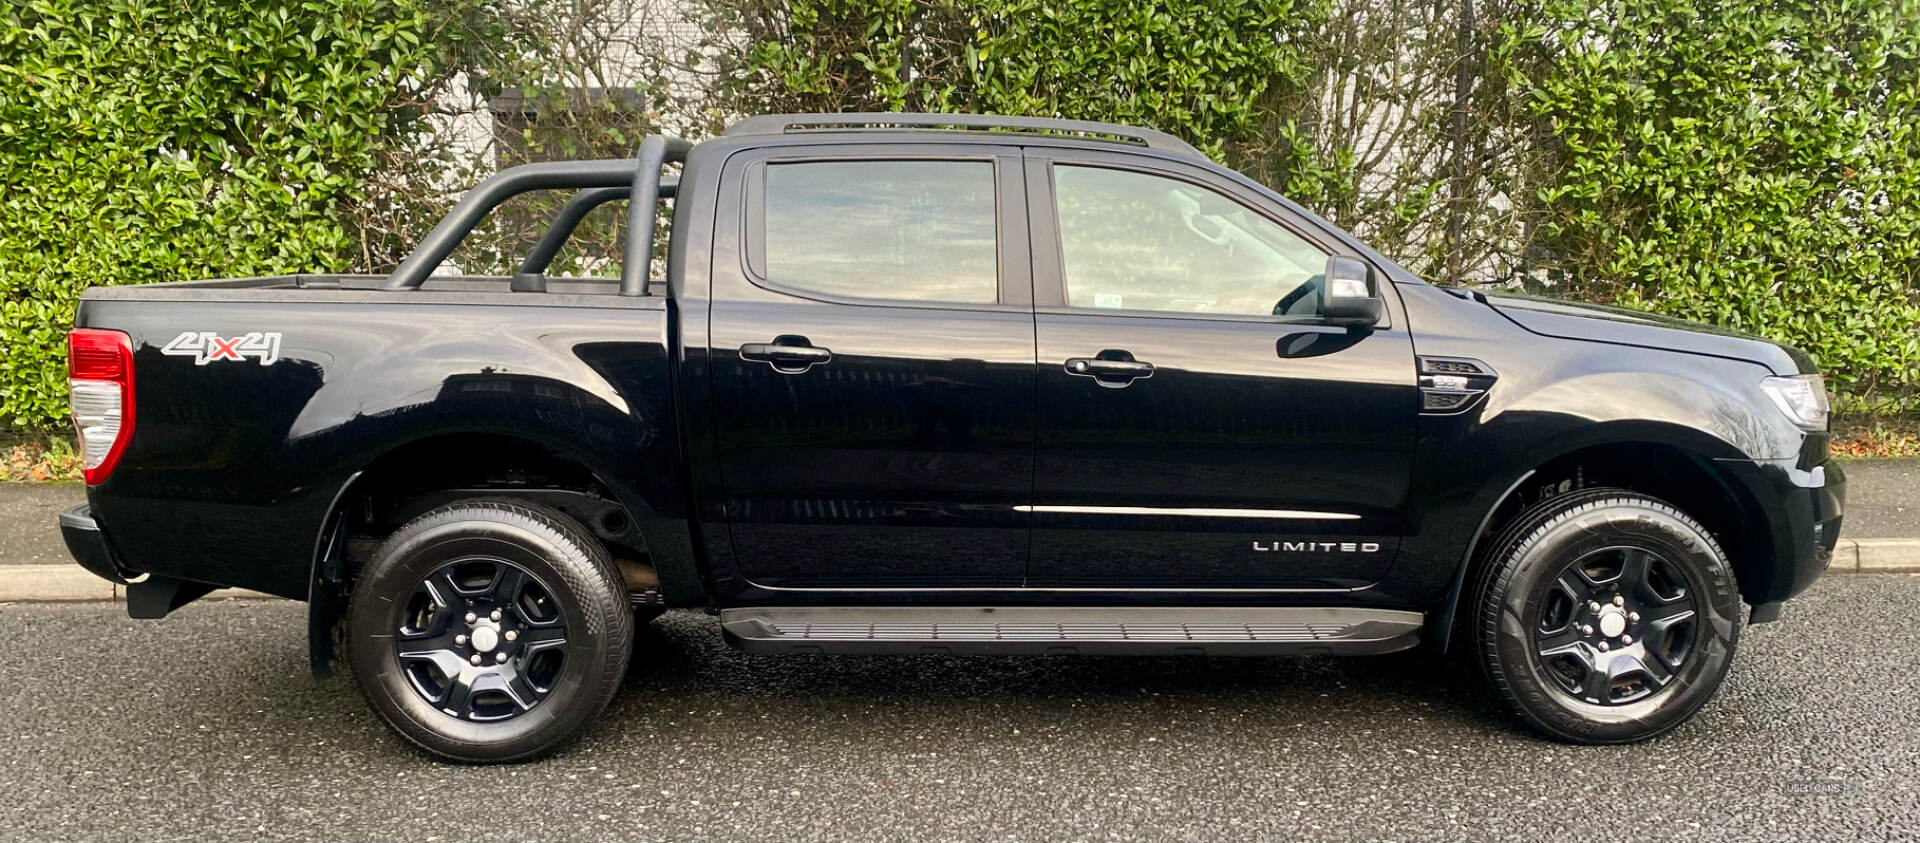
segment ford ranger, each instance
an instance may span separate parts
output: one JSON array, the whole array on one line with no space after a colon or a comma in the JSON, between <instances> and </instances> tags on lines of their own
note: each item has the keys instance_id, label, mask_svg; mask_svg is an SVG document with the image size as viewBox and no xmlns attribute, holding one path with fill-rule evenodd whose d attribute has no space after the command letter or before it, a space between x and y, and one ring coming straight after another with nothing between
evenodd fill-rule
<instances>
[{"instance_id":1,"label":"ford ranger","mask_svg":"<svg viewBox=\"0 0 1920 843\"><path fill-rule=\"evenodd\" d=\"M314 672L347 664L374 710L401 735L435 754L472 763L529 759L580 733L608 704L624 677L637 626L667 608L707 609L731 644L755 653L1355 655L1404 651L1460 654L1521 721L1554 740L1634 742L1675 728L1707 703L1727 676L1744 624L1769 620L1824 570L1841 524L1843 474L1827 457L1827 394L1811 360L1788 346L1644 313L1430 285L1299 206L1161 132L1090 122L959 115L845 114L755 116L698 145L653 135L632 159L538 163L506 169L471 189L389 277L305 275L91 288L70 337L71 408L85 462L88 503L59 518L76 561L126 589L130 615L156 619L221 586L306 601ZM508 196L565 190L571 198L511 277L435 275L469 231ZM620 278L549 277L548 267L587 210L625 201ZM657 213L671 202L664 262L655 256Z\"/></svg>"}]
</instances>

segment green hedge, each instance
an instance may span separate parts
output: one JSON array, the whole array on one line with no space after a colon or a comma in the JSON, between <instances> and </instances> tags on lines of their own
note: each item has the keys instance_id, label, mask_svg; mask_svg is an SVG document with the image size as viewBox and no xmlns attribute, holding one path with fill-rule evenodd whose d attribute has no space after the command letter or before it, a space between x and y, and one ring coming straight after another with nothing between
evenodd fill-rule
<instances>
[{"instance_id":1,"label":"green hedge","mask_svg":"<svg viewBox=\"0 0 1920 843\"><path fill-rule=\"evenodd\" d=\"M1912 298L1920 280L1920 4L1910 0L1732 0L1704 6L1689 0L1580 0L1539 6L1537 22L1504 31L1534 112L1552 136L1538 252L1570 296L1622 303L1759 333L1812 351L1837 388L1852 395L1905 400L1920 386L1920 310Z\"/></svg>"},{"instance_id":2,"label":"green hedge","mask_svg":"<svg viewBox=\"0 0 1920 843\"><path fill-rule=\"evenodd\" d=\"M1453 36L1467 3L1445 0L1417 8L1360 0L685 0L716 35L703 62L716 64L707 90L681 104L683 120L717 125L728 114L768 111L955 110L1039 114L1140 123L1174 132L1307 204L1329 211L1411 266L1435 269L1435 256L1475 252L1499 279L1755 331L1809 349L1852 398L1908 405L1920 390L1920 63L1920 0L1483 0L1470 39ZM62 336L85 285L382 266L430 224L420 213L445 197L410 195L395 183L444 183L458 163L431 154L427 108L456 76L489 56L539 76L549 43L517 43L539 0L32 0L0 14L0 427L54 429L64 415ZM1411 108L1395 154L1373 159L1404 192L1354 201L1378 175L1356 165L1364 102ZM582 127L592 145L616 136ZM1453 102L1473 119L1453 123Z\"/></svg>"},{"instance_id":3,"label":"green hedge","mask_svg":"<svg viewBox=\"0 0 1920 843\"><path fill-rule=\"evenodd\" d=\"M1236 153L1265 134L1293 131L1290 115L1276 114L1274 104L1298 89L1308 68L1305 45L1328 14L1329 0L1165 0L1148 4L1123 0L704 0L704 25L720 34L716 89L722 113L873 111L963 112L1055 116L1149 126L1181 136L1212 156L1242 165ZM1291 177L1306 171L1307 148L1291 147L1261 169ZM1317 178L1338 179L1345 174L1313 172L1296 185L1307 193L1321 193Z\"/></svg>"},{"instance_id":4,"label":"green hedge","mask_svg":"<svg viewBox=\"0 0 1920 843\"><path fill-rule=\"evenodd\" d=\"M423 104L446 84L467 50L499 40L481 0L32 0L0 14L0 350L0 424L29 429L55 428L65 418L64 340L80 291L87 286L299 271L343 270L389 244L369 242L352 221L372 203L394 201L368 186L375 175L390 179L410 165L410 143L426 125Z\"/></svg>"},{"instance_id":5,"label":"green hedge","mask_svg":"<svg viewBox=\"0 0 1920 843\"><path fill-rule=\"evenodd\" d=\"M1855 399L1910 407L1920 384L1920 87L1920 0L1489 0L1472 19L1463 1L1441 0L1424 22L1362 0L1237 0L1213 4L1108 0L703 0L721 43L748 47L721 60L723 110L977 110L1136 122L1173 132L1323 213L1378 175L1413 187L1358 213L1331 213L1410 268L1443 271L1435 257L1458 252L1496 256L1467 278L1524 285L1565 296L1650 309L1758 333L1814 352L1836 389ZM1401 149L1372 174L1352 172L1357 150L1372 139L1327 137L1328 108L1354 110L1379 102L1413 110ZM1452 200L1468 222L1463 230L1435 224ZM1464 131L1452 124L1451 102L1468 110ZM1451 33L1464 20L1474 34L1465 47ZM1405 32L1379 32L1373 20L1392 21ZM1460 68L1471 86L1455 88Z\"/></svg>"}]
</instances>

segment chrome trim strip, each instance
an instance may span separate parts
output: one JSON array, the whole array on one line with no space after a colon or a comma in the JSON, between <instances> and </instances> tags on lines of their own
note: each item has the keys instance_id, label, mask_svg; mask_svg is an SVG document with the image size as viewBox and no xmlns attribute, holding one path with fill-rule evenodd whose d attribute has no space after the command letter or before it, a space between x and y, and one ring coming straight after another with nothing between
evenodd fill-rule
<instances>
[{"instance_id":1,"label":"chrome trim strip","mask_svg":"<svg viewBox=\"0 0 1920 843\"><path fill-rule=\"evenodd\" d=\"M1158 515L1196 517L1299 519L1312 520L1358 520L1359 514L1316 511L1273 509L1199 508L1180 508L1113 506L1034 505L1016 505L1013 509L1018 512L1129 515Z\"/></svg>"},{"instance_id":2,"label":"chrome trim strip","mask_svg":"<svg viewBox=\"0 0 1920 843\"><path fill-rule=\"evenodd\" d=\"M863 593L1166 593L1221 594L1351 593L1373 589L1373 584L1354 588L1234 588L1183 587L1010 587L794 587L772 586L746 580L748 584L754 588L777 592L806 592L854 594Z\"/></svg>"}]
</instances>

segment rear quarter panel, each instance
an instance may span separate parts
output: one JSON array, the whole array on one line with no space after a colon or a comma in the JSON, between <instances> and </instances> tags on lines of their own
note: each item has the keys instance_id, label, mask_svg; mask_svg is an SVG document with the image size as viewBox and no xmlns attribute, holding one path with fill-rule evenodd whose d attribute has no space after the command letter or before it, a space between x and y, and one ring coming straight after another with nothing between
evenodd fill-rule
<instances>
[{"instance_id":1,"label":"rear quarter panel","mask_svg":"<svg viewBox=\"0 0 1920 843\"><path fill-rule=\"evenodd\" d=\"M683 517L667 343L669 305L665 300L542 294L115 288L89 291L75 324L127 331L135 347L135 427L122 461L104 484L89 489L89 502L118 554L135 570L304 599L323 519L351 478L381 455L406 442L447 433L505 433L539 442L592 468L646 527ZM265 365L256 357L211 362L161 352L172 339L188 330L232 337L257 331L280 334L279 359Z\"/></svg>"}]
</instances>

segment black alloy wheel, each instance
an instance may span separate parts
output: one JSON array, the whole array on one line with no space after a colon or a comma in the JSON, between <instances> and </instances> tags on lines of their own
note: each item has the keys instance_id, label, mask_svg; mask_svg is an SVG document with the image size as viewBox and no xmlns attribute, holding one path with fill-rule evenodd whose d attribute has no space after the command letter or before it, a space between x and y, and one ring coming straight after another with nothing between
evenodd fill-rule
<instances>
[{"instance_id":1,"label":"black alloy wheel","mask_svg":"<svg viewBox=\"0 0 1920 843\"><path fill-rule=\"evenodd\" d=\"M1584 702L1601 705L1619 705L1642 700L1670 684L1691 653L1697 612L1684 572L1653 551L1629 545L1595 549L1570 563L1550 581L1545 598L1537 602L1539 618L1534 627L1534 646L1544 672L1566 693Z\"/></svg>"},{"instance_id":2,"label":"black alloy wheel","mask_svg":"<svg viewBox=\"0 0 1920 843\"><path fill-rule=\"evenodd\" d=\"M415 585L407 601L399 606L393 643L396 656L417 694L450 716L480 722L506 720L531 710L550 694L566 662L567 621L545 584L525 569L503 559L477 555L447 564Z\"/></svg>"},{"instance_id":3,"label":"black alloy wheel","mask_svg":"<svg viewBox=\"0 0 1920 843\"><path fill-rule=\"evenodd\" d=\"M1641 741L1679 726L1707 703L1725 680L1737 647L1744 607L1730 562L1714 536L1691 516L1656 498L1620 489L1583 490L1546 501L1518 515L1493 541L1472 593L1474 604L1466 621L1482 670L1493 690L1531 727L1550 738L1577 743L1604 744Z\"/></svg>"},{"instance_id":4,"label":"black alloy wheel","mask_svg":"<svg viewBox=\"0 0 1920 843\"><path fill-rule=\"evenodd\" d=\"M354 583L346 624L346 653L354 675L371 706L399 734L428 751L455 760L478 763L526 760L549 752L576 736L607 707L624 675L633 640L633 618L625 585L605 548L580 525L556 509L520 501L477 499L447 505L414 518L388 538Z\"/></svg>"}]
</instances>

